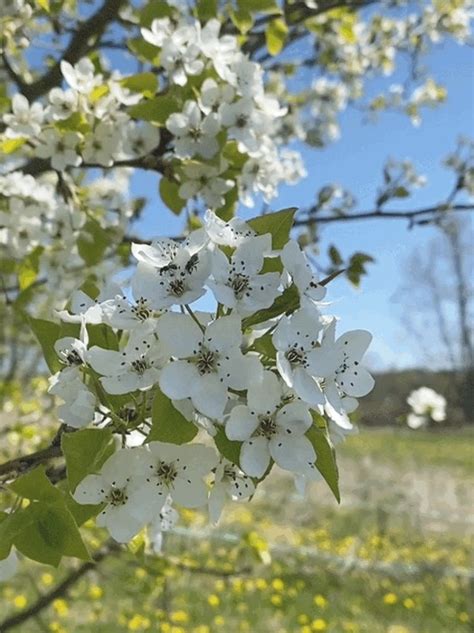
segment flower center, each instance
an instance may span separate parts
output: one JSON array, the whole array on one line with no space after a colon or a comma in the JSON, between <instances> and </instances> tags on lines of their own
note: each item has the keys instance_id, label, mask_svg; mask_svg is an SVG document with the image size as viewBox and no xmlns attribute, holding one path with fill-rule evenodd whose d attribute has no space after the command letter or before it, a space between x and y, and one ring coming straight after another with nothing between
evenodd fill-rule
<instances>
[{"instance_id":1,"label":"flower center","mask_svg":"<svg viewBox=\"0 0 474 633\"><path fill-rule=\"evenodd\" d=\"M248 119L248 117L244 115L239 115L236 120L236 127L240 128L244 128L246 126Z\"/></svg>"},{"instance_id":2,"label":"flower center","mask_svg":"<svg viewBox=\"0 0 474 633\"><path fill-rule=\"evenodd\" d=\"M139 320L144 321L151 317L152 313L151 309L148 306L148 301L141 296L137 301L135 307L134 305L131 309L132 312Z\"/></svg>"},{"instance_id":3,"label":"flower center","mask_svg":"<svg viewBox=\"0 0 474 633\"><path fill-rule=\"evenodd\" d=\"M63 356L64 363L70 366L78 365L82 365L82 360L79 354L76 350L75 351L74 349L63 352L62 356Z\"/></svg>"},{"instance_id":4,"label":"flower center","mask_svg":"<svg viewBox=\"0 0 474 633\"><path fill-rule=\"evenodd\" d=\"M177 475L177 471L173 463L160 462L157 468L156 474L162 481L164 483L168 485L172 483L175 479Z\"/></svg>"},{"instance_id":5,"label":"flower center","mask_svg":"<svg viewBox=\"0 0 474 633\"><path fill-rule=\"evenodd\" d=\"M181 279L174 279L170 281L169 285L169 289L170 293L178 297L180 297L184 294L185 290L185 285L183 280Z\"/></svg>"},{"instance_id":6,"label":"flower center","mask_svg":"<svg viewBox=\"0 0 474 633\"><path fill-rule=\"evenodd\" d=\"M249 278L243 275L237 274L232 279L230 284L234 292L236 298L240 299L249 288Z\"/></svg>"},{"instance_id":7,"label":"flower center","mask_svg":"<svg viewBox=\"0 0 474 633\"><path fill-rule=\"evenodd\" d=\"M131 365L134 371L140 375L144 375L143 374L147 368L148 370L148 364L144 358L134 360L131 364Z\"/></svg>"},{"instance_id":8,"label":"flower center","mask_svg":"<svg viewBox=\"0 0 474 633\"><path fill-rule=\"evenodd\" d=\"M212 372L215 370L216 356L214 352L204 349L203 349L198 356L197 364L197 368L201 376Z\"/></svg>"},{"instance_id":9,"label":"flower center","mask_svg":"<svg viewBox=\"0 0 474 633\"><path fill-rule=\"evenodd\" d=\"M276 432L276 423L273 416L264 415L266 416L259 416L259 426L257 430L257 435L263 436L268 439L272 437Z\"/></svg>"},{"instance_id":10,"label":"flower center","mask_svg":"<svg viewBox=\"0 0 474 633\"><path fill-rule=\"evenodd\" d=\"M116 488L112 488L106 498L107 502L114 506L119 506L123 505L128 501L128 497L126 493L126 488L122 489Z\"/></svg>"},{"instance_id":11,"label":"flower center","mask_svg":"<svg viewBox=\"0 0 474 633\"><path fill-rule=\"evenodd\" d=\"M195 141L199 140L202 136L202 132L201 129L197 128L190 128L188 132L188 135Z\"/></svg>"},{"instance_id":12,"label":"flower center","mask_svg":"<svg viewBox=\"0 0 474 633\"><path fill-rule=\"evenodd\" d=\"M304 365L306 358L305 353L297 348L293 347L286 352L286 357L290 364L295 365Z\"/></svg>"}]
</instances>

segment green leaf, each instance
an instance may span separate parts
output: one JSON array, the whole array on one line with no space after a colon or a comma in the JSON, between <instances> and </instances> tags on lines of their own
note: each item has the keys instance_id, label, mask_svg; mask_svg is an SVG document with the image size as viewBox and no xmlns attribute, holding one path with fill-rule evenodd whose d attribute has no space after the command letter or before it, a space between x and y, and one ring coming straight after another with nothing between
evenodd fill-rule
<instances>
[{"instance_id":1,"label":"green leaf","mask_svg":"<svg viewBox=\"0 0 474 633\"><path fill-rule=\"evenodd\" d=\"M267 48L272 57L278 55L282 50L285 43L288 32L288 27L283 18L277 18L269 22L265 31L265 36Z\"/></svg>"},{"instance_id":2,"label":"green leaf","mask_svg":"<svg viewBox=\"0 0 474 633\"><path fill-rule=\"evenodd\" d=\"M91 219L81 228L81 233L77 241L79 254L86 264L90 266L98 264L102 261L104 253L110 242L110 237L107 231L101 227L98 221Z\"/></svg>"},{"instance_id":3,"label":"green leaf","mask_svg":"<svg viewBox=\"0 0 474 633\"><path fill-rule=\"evenodd\" d=\"M18 277L20 290L24 290L33 284L37 279L39 268L40 257L44 250L43 246L37 246L30 254L23 259L19 266Z\"/></svg>"},{"instance_id":4,"label":"green leaf","mask_svg":"<svg viewBox=\"0 0 474 633\"><path fill-rule=\"evenodd\" d=\"M197 14L200 21L204 23L214 17L217 17L218 13L218 4L217 0L198 0L197 5Z\"/></svg>"},{"instance_id":5,"label":"green leaf","mask_svg":"<svg viewBox=\"0 0 474 633\"><path fill-rule=\"evenodd\" d=\"M347 266L346 271L346 275L348 278L356 287L359 286L361 277L368 272L365 264L375 261L369 254L358 252L352 255Z\"/></svg>"},{"instance_id":6,"label":"green leaf","mask_svg":"<svg viewBox=\"0 0 474 633\"><path fill-rule=\"evenodd\" d=\"M252 347L258 352L265 357L273 359L277 358L276 357L276 350L273 344L272 339L272 333L267 333L260 337L255 340Z\"/></svg>"},{"instance_id":7,"label":"green leaf","mask_svg":"<svg viewBox=\"0 0 474 633\"><path fill-rule=\"evenodd\" d=\"M155 74L151 72L143 72L125 78L120 81L121 85L134 92L138 92L148 97L154 97L158 87L158 80Z\"/></svg>"},{"instance_id":8,"label":"green leaf","mask_svg":"<svg viewBox=\"0 0 474 633\"><path fill-rule=\"evenodd\" d=\"M86 475L99 471L103 464L114 451L114 443L112 437L112 431L109 429L84 429L73 433L63 434L61 440L62 451L66 460L67 474L69 485L71 492L75 489L79 482L83 480Z\"/></svg>"},{"instance_id":9,"label":"green leaf","mask_svg":"<svg viewBox=\"0 0 474 633\"><path fill-rule=\"evenodd\" d=\"M259 234L271 233L272 237L272 247L276 250L283 248L288 240L291 229L293 225L294 215L297 209L295 206L291 208L284 209L277 212L261 215L249 220L248 224Z\"/></svg>"},{"instance_id":10,"label":"green leaf","mask_svg":"<svg viewBox=\"0 0 474 633\"><path fill-rule=\"evenodd\" d=\"M313 411L312 413L314 424L309 430L306 435L311 442L317 455L316 466L318 470L324 478L339 504L340 503L339 476L336 460L335 452L327 431L324 419L317 413Z\"/></svg>"},{"instance_id":11,"label":"green leaf","mask_svg":"<svg viewBox=\"0 0 474 633\"><path fill-rule=\"evenodd\" d=\"M158 66L159 52L158 48L149 43L140 37L128 40L127 45L130 51L141 61L149 62L154 64Z\"/></svg>"},{"instance_id":12,"label":"green leaf","mask_svg":"<svg viewBox=\"0 0 474 633\"><path fill-rule=\"evenodd\" d=\"M23 528L14 536L14 544L18 550L26 556L38 562L58 566L63 555L71 556L88 561L90 557L76 524L70 512L63 503L45 504L35 502L22 511L22 517Z\"/></svg>"},{"instance_id":13,"label":"green leaf","mask_svg":"<svg viewBox=\"0 0 474 633\"><path fill-rule=\"evenodd\" d=\"M27 320L42 349L44 358L51 372L54 373L61 369L62 366L54 349L54 344L59 337L61 329L59 324L41 319L37 319L27 316Z\"/></svg>"},{"instance_id":14,"label":"green leaf","mask_svg":"<svg viewBox=\"0 0 474 633\"><path fill-rule=\"evenodd\" d=\"M404 198L409 197L410 193L408 189L402 186L397 186L393 191L393 197Z\"/></svg>"},{"instance_id":15,"label":"green leaf","mask_svg":"<svg viewBox=\"0 0 474 633\"><path fill-rule=\"evenodd\" d=\"M158 2L155 0L150 0L147 4L140 12L140 25L145 27L149 27L154 19L160 19L158 18L168 17L172 15L173 9L167 2Z\"/></svg>"},{"instance_id":16,"label":"green leaf","mask_svg":"<svg viewBox=\"0 0 474 633\"><path fill-rule=\"evenodd\" d=\"M128 110L129 115L133 118L151 122L161 126L165 125L166 121L171 114L179 110L178 102L172 97L168 95L162 95L137 104L130 107Z\"/></svg>"},{"instance_id":17,"label":"green leaf","mask_svg":"<svg viewBox=\"0 0 474 633\"><path fill-rule=\"evenodd\" d=\"M48 502L56 502L62 500L62 494L50 481L46 475L44 466L42 465L22 476L8 486L9 488L18 495L27 499Z\"/></svg>"},{"instance_id":18,"label":"green leaf","mask_svg":"<svg viewBox=\"0 0 474 633\"><path fill-rule=\"evenodd\" d=\"M330 258L333 265L335 266L339 266L343 264L343 259L338 249L333 245L331 245L328 250L328 254Z\"/></svg>"},{"instance_id":19,"label":"green leaf","mask_svg":"<svg viewBox=\"0 0 474 633\"><path fill-rule=\"evenodd\" d=\"M88 520L98 515L104 506L104 504L96 505L80 504L76 502L69 492L65 491L65 499L66 505L78 526L83 525Z\"/></svg>"},{"instance_id":20,"label":"green leaf","mask_svg":"<svg viewBox=\"0 0 474 633\"><path fill-rule=\"evenodd\" d=\"M296 310L299 306L299 294L297 288L293 285L284 290L282 295L278 296L271 307L267 309L258 311L252 315L243 320L242 324L244 329L263 322L285 313L290 313Z\"/></svg>"},{"instance_id":21,"label":"green leaf","mask_svg":"<svg viewBox=\"0 0 474 633\"><path fill-rule=\"evenodd\" d=\"M88 324L87 329L89 337L89 347L96 346L111 350L117 351L119 348L119 341L117 335L112 328L105 324Z\"/></svg>"},{"instance_id":22,"label":"green leaf","mask_svg":"<svg viewBox=\"0 0 474 633\"><path fill-rule=\"evenodd\" d=\"M224 158L228 161L231 166L239 170L241 170L249 158L248 155L239 151L237 141L228 141L225 146L223 150L223 154Z\"/></svg>"},{"instance_id":23,"label":"green leaf","mask_svg":"<svg viewBox=\"0 0 474 633\"><path fill-rule=\"evenodd\" d=\"M255 12L272 13L281 14L282 11L278 4L275 0L237 0L237 4L240 10Z\"/></svg>"},{"instance_id":24,"label":"green leaf","mask_svg":"<svg viewBox=\"0 0 474 633\"><path fill-rule=\"evenodd\" d=\"M234 187L226 193L224 197L225 202L223 206L215 210L217 216L223 220L227 221L231 220L234 216L236 207L238 203L238 191L237 187Z\"/></svg>"},{"instance_id":25,"label":"green leaf","mask_svg":"<svg viewBox=\"0 0 474 633\"><path fill-rule=\"evenodd\" d=\"M227 459L236 465L240 465L240 458L241 442L233 441L228 439L223 428L218 428L217 432L213 439L217 448L222 455Z\"/></svg>"},{"instance_id":26,"label":"green leaf","mask_svg":"<svg viewBox=\"0 0 474 633\"><path fill-rule=\"evenodd\" d=\"M21 510L13 513L0 512L0 560L4 559L9 555L11 547L14 541L15 536L22 527L22 523Z\"/></svg>"},{"instance_id":27,"label":"green leaf","mask_svg":"<svg viewBox=\"0 0 474 633\"><path fill-rule=\"evenodd\" d=\"M183 444L191 441L197 434L198 430L196 426L185 418L173 405L170 399L165 396L161 391L157 390L152 406L152 426L146 442L155 441L167 442L175 444Z\"/></svg>"},{"instance_id":28,"label":"green leaf","mask_svg":"<svg viewBox=\"0 0 474 633\"><path fill-rule=\"evenodd\" d=\"M174 214L179 215L185 205L185 201L178 195L179 185L164 176L160 179L159 190L162 200L165 204Z\"/></svg>"}]
</instances>

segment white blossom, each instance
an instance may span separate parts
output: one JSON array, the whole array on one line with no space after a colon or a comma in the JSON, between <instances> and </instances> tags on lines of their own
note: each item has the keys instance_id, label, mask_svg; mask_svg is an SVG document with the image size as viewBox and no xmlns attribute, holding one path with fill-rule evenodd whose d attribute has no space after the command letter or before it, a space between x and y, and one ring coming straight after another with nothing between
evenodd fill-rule
<instances>
[{"instance_id":1,"label":"white blossom","mask_svg":"<svg viewBox=\"0 0 474 633\"><path fill-rule=\"evenodd\" d=\"M22 137L29 138L37 136L40 132L44 116L43 106L38 101L30 105L27 98L17 92L12 99L12 114L8 113L3 115L3 121L7 127L5 135L10 138L20 138Z\"/></svg>"}]
</instances>

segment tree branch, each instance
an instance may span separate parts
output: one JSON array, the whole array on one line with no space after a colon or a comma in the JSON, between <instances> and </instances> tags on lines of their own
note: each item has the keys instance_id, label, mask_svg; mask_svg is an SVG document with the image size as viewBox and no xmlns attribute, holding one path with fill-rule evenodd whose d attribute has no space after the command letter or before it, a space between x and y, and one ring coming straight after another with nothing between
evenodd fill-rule
<instances>
[{"instance_id":1,"label":"tree branch","mask_svg":"<svg viewBox=\"0 0 474 633\"><path fill-rule=\"evenodd\" d=\"M425 224L433 221L436 218L423 218L415 223L414 218L429 215L437 216L439 214L452 211L457 212L470 211L474 210L474 203L470 204L438 205L407 211L389 211L376 210L360 212L346 215L339 215L323 216L311 215L305 218L298 219L294 222L294 226L310 226L316 224L374 219L405 219L411 221L412 224Z\"/></svg>"},{"instance_id":2,"label":"tree branch","mask_svg":"<svg viewBox=\"0 0 474 633\"><path fill-rule=\"evenodd\" d=\"M43 75L33 82L28 84L17 78L16 82L20 91L28 100L33 101L61 83L62 79L60 64L62 60L75 64L93 48L106 29L109 23L115 21L121 8L125 4L125 0L105 0L101 8L79 26L72 37L62 57Z\"/></svg>"},{"instance_id":3,"label":"tree branch","mask_svg":"<svg viewBox=\"0 0 474 633\"><path fill-rule=\"evenodd\" d=\"M93 569L109 555L120 550L120 546L114 542L110 542L107 546L95 553L92 561L84 563L80 567L73 571L58 585L50 591L39 598L31 607L20 613L7 617L4 621L0 623L0 633L4 633L22 624L31 618L36 616L50 605L56 599L65 595L78 580L88 572Z\"/></svg>"}]
</instances>

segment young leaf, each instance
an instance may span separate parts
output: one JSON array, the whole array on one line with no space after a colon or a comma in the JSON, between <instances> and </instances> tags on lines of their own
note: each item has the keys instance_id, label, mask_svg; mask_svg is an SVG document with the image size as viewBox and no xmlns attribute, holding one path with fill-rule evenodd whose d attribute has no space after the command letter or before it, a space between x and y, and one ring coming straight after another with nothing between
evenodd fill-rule
<instances>
[{"instance_id":1,"label":"young leaf","mask_svg":"<svg viewBox=\"0 0 474 633\"><path fill-rule=\"evenodd\" d=\"M252 315L244 319L242 323L244 329L266 321L282 314L295 311L299 306L299 295L298 291L294 285L284 290L282 294L276 298L273 304L270 308L258 311Z\"/></svg>"},{"instance_id":2,"label":"young leaf","mask_svg":"<svg viewBox=\"0 0 474 633\"><path fill-rule=\"evenodd\" d=\"M96 220L90 219L86 223L82 229L80 236L77 241L78 249L80 255L87 265L95 265L101 262L105 251L110 242L110 235Z\"/></svg>"},{"instance_id":3,"label":"young leaf","mask_svg":"<svg viewBox=\"0 0 474 633\"><path fill-rule=\"evenodd\" d=\"M268 25L265 31L265 36L267 48L269 52L272 56L278 55L281 51L285 43L288 31L288 27L285 21L281 18L276 18L268 23Z\"/></svg>"},{"instance_id":4,"label":"young leaf","mask_svg":"<svg viewBox=\"0 0 474 633\"><path fill-rule=\"evenodd\" d=\"M191 441L196 435L198 431L197 427L191 422L186 419L173 405L170 399L165 396L161 391L157 390L152 406L152 426L147 441L159 441L177 444L183 444Z\"/></svg>"}]
</instances>

